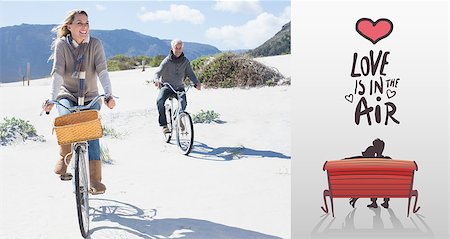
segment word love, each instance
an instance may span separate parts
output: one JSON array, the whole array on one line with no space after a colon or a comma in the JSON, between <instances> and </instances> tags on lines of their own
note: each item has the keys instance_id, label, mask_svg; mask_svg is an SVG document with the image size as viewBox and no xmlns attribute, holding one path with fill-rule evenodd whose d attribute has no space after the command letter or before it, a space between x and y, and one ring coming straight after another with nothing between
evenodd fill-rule
<instances>
[{"instance_id":1,"label":"word love","mask_svg":"<svg viewBox=\"0 0 450 239\"><path fill-rule=\"evenodd\" d=\"M389 51L383 53L381 50L378 52L378 56L374 60L374 53L371 49L368 56L364 56L360 59L358 59L358 53L354 53L353 57L353 61L351 75L353 77L367 76L370 74L374 77L379 69L379 75L385 76L384 69L385 67L388 63L387 58L390 53ZM357 66L357 63L359 63L359 66ZM359 69L356 68L359 67Z\"/></svg>"}]
</instances>

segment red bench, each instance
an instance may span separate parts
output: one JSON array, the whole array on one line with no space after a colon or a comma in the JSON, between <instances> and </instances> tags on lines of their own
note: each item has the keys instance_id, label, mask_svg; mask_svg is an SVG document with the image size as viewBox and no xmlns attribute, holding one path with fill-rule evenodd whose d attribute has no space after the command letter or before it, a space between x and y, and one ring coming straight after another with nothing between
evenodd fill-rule
<instances>
[{"instance_id":1,"label":"red bench","mask_svg":"<svg viewBox=\"0 0 450 239\"><path fill-rule=\"evenodd\" d=\"M359 158L357 159L334 160L325 162L322 170L327 171L328 179L328 189L324 190L323 195L325 207L321 207L325 213L329 213L326 197L330 197L332 214L334 218L334 211L333 198L408 198L408 209L407 216L409 217L411 198L415 195L415 201L413 211L415 214L421 207L416 208L418 197L418 190L413 190L414 172L418 170L417 164L413 161L385 159L379 158Z\"/></svg>"}]
</instances>

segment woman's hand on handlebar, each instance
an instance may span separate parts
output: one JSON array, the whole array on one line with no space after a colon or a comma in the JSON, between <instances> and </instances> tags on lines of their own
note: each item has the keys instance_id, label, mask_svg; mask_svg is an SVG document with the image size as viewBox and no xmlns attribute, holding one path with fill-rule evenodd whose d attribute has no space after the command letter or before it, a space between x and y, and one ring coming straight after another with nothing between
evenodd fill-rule
<instances>
[{"instance_id":1,"label":"woman's hand on handlebar","mask_svg":"<svg viewBox=\"0 0 450 239\"><path fill-rule=\"evenodd\" d=\"M105 103L108 108L112 109L114 108L116 104L114 98L111 96L105 99Z\"/></svg>"},{"instance_id":2,"label":"woman's hand on handlebar","mask_svg":"<svg viewBox=\"0 0 450 239\"><path fill-rule=\"evenodd\" d=\"M43 104L42 105L43 112L44 111L47 113L45 114L49 114L52 109L54 105L55 104L48 101L50 100L45 100Z\"/></svg>"}]
</instances>

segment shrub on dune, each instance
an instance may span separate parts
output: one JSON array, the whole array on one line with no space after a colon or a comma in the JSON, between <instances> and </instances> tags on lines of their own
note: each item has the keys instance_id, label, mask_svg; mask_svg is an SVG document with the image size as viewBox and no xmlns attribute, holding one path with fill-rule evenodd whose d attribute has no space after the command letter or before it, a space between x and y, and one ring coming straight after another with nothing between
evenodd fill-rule
<instances>
[{"instance_id":1,"label":"shrub on dune","mask_svg":"<svg viewBox=\"0 0 450 239\"><path fill-rule=\"evenodd\" d=\"M13 144L14 142L18 142L22 141L29 140L44 142L45 140L43 136L38 136L35 127L27 121L13 117L11 118L6 117L2 123L0 123L0 145L4 146Z\"/></svg>"},{"instance_id":2,"label":"shrub on dune","mask_svg":"<svg viewBox=\"0 0 450 239\"><path fill-rule=\"evenodd\" d=\"M272 86L280 84L284 78L283 75L274 69L256 61L248 56L242 56L231 53L222 53L212 57L202 57L197 59L192 62L193 68L197 76L205 87L218 88L227 88L236 87L245 88L263 86Z\"/></svg>"}]
</instances>

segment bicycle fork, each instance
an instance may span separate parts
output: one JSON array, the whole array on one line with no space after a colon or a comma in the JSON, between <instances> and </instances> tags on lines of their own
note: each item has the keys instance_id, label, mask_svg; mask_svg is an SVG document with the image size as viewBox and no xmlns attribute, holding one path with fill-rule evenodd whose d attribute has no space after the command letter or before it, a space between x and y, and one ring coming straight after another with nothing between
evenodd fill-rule
<instances>
[{"instance_id":1,"label":"bicycle fork","mask_svg":"<svg viewBox=\"0 0 450 239\"><path fill-rule=\"evenodd\" d=\"M76 165L77 155L79 152L78 160L84 160L85 170L86 168L86 173L87 185L90 185L90 179L89 174L90 176L89 167L89 163L88 146L88 142L84 142L80 143L74 143L72 149L73 154L72 155L72 159L69 164L71 173L74 177L76 172L75 169ZM73 193L75 193L76 188L75 179L73 178L72 177ZM79 156L83 155L83 157ZM80 163L77 164L80 165Z\"/></svg>"}]
</instances>

